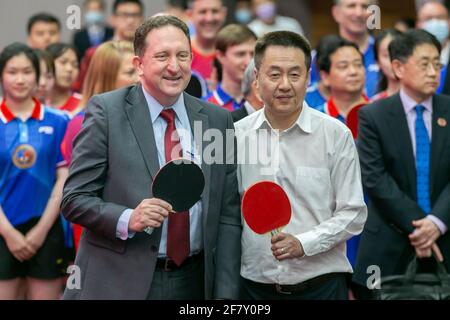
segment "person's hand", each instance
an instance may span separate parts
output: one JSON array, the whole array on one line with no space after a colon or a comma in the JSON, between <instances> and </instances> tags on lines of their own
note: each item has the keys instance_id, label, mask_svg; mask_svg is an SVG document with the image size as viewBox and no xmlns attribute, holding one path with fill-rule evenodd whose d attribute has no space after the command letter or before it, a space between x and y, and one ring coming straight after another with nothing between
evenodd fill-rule
<instances>
[{"instance_id":1,"label":"person's hand","mask_svg":"<svg viewBox=\"0 0 450 320\"><path fill-rule=\"evenodd\" d=\"M163 200L155 198L150 199L145 199L135 208L131 214L129 222L129 231L136 232L141 232L148 227L155 228L160 227L166 217L168 217L170 211L172 211L172 207L170 204Z\"/></svg>"},{"instance_id":2,"label":"person's hand","mask_svg":"<svg viewBox=\"0 0 450 320\"><path fill-rule=\"evenodd\" d=\"M419 258L427 258L432 256L432 254L433 252L435 256L439 262L443 262L444 259L442 254L439 248L436 243L433 243L430 248L422 249L415 247L416 255Z\"/></svg>"},{"instance_id":3,"label":"person's hand","mask_svg":"<svg viewBox=\"0 0 450 320\"><path fill-rule=\"evenodd\" d=\"M28 243L33 249L33 250L37 252L37 251L43 244L47 236L48 232L49 231L45 229L38 224L37 224L30 230L28 232L25 236L25 238Z\"/></svg>"},{"instance_id":4,"label":"person's hand","mask_svg":"<svg viewBox=\"0 0 450 320\"><path fill-rule=\"evenodd\" d=\"M409 235L409 239L412 246L421 250L430 249L433 243L438 239L441 234L439 228L430 219L424 218L419 220L413 221L412 223L415 228L414 232Z\"/></svg>"},{"instance_id":5,"label":"person's hand","mask_svg":"<svg viewBox=\"0 0 450 320\"><path fill-rule=\"evenodd\" d=\"M14 228L12 228L3 234L4 239L9 250L14 257L21 262L28 260L36 254L36 251L30 244L26 239L24 235Z\"/></svg>"},{"instance_id":6,"label":"person's hand","mask_svg":"<svg viewBox=\"0 0 450 320\"><path fill-rule=\"evenodd\" d=\"M271 238L271 242L272 244L271 249L273 254L276 259L280 261L282 260L302 257L304 254L303 248L300 242L297 238L290 234L282 233L278 233Z\"/></svg>"}]
</instances>

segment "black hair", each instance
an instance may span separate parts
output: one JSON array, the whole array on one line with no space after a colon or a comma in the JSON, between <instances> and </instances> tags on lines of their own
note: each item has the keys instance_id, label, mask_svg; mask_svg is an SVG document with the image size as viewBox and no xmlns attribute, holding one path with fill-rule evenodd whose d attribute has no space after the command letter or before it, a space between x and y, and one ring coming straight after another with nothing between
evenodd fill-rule
<instances>
[{"instance_id":1,"label":"black hair","mask_svg":"<svg viewBox=\"0 0 450 320\"><path fill-rule=\"evenodd\" d=\"M6 46L0 55L0 78L2 78L4 70L9 60L13 58L22 54L26 56L28 60L30 60L36 75L36 82L38 83L40 75L40 68L39 59L35 53L31 48L24 44L19 42L16 42Z\"/></svg>"},{"instance_id":2,"label":"black hair","mask_svg":"<svg viewBox=\"0 0 450 320\"><path fill-rule=\"evenodd\" d=\"M53 61L60 57L61 56L68 50L73 50L76 55L78 60L78 54L77 50L73 45L65 43L53 43L55 44L50 44L46 49L46 50L50 55L53 60Z\"/></svg>"},{"instance_id":3,"label":"black hair","mask_svg":"<svg viewBox=\"0 0 450 320\"><path fill-rule=\"evenodd\" d=\"M337 35L330 35L321 39L322 43L318 48L317 65L320 71L324 71L329 73L331 68L331 56L339 49L345 47L351 47L355 49L360 55L364 64L364 57L355 43L347 40Z\"/></svg>"},{"instance_id":4,"label":"black hair","mask_svg":"<svg viewBox=\"0 0 450 320\"><path fill-rule=\"evenodd\" d=\"M309 70L311 65L311 48L309 42L302 36L297 33L288 31L277 31L273 32L269 32L256 41L254 57L256 70L260 68L265 52L269 46L281 46L285 47L298 48L304 53L305 59L306 70Z\"/></svg>"},{"instance_id":5,"label":"black hair","mask_svg":"<svg viewBox=\"0 0 450 320\"><path fill-rule=\"evenodd\" d=\"M27 27L27 31L28 35L31 33L32 27L33 27L35 23L40 22L53 23L57 25L59 31L61 28L61 24L59 20L59 19L52 15L47 13L39 13L30 17L28 21Z\"/></svg>"},{"instance_id":6,"label":"black hair","mask_svg":"<svg viewBox=\"0 0 450 320\"><path fill-rule=\"evenodd\" d=\"M413 55L415 49L419 46L424 44L428 44L433 46L437 49L440 54L441 50L441 45L435 36L428 32L424 30L416 29L412 29L400 35L393 40L389 45L389 53L391 61L395 60L399 60L405 63L407 59Z\"/></svg>"},{"instance_id":7,"label":"black hair","mask_svg":"<svg viewBox=\"0 0 450 320\"><path fill-rule=\"evenodd\" d=\"M393 40L394 39L403 33L394 28L389 28L381 31L376 37L374 47L374 52L375 58L378 63L379 60L378 51L382 41L386 38L390 36ZM380 92L386 90L388 85L388 81L386 76L380 69L380 77L378 85L377 92Z\"/></svg>"},{"instance_id":8,"label":"black hair","mask_svg":"<svg viewBox=\"0 0 450 320\"><path fill-rule=\"evenodd\" d=\"M115 0L113 6L113 13L116 14L118 6L123 5L121 4L132 3L137 4L140 8L142 15L144 11L144 6L142 2L143 1L137 0Z\"/></svg>"},{"instance_id":9,"label":"black hair","mask_svg":"<svg viewBox=\"0 0 450 320\"><path fill-rule=\"evenodd\" d=\"M55 77L55 71L54 60L50 54L47 51L39 49L33 49L39 60L43 60L45 63L49 72L51 72Z\"/></svg>"}]
</instances>

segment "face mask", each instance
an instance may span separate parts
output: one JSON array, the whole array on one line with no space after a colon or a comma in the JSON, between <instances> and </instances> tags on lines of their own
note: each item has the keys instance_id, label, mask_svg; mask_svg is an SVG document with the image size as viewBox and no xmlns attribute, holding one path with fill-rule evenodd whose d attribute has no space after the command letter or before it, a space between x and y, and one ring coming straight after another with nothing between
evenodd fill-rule
<instances>
[{"instance_id":1,"label":"face mask","mask_svg":"<svg viewBox=\"0 0 450 320\"><path fill-rule=\"evenodd\" d=\"M448 25L447 20L437 19L432 19L427 21L423 24L423 28L426 32L427 31L436 37L440 43L443 43L447 38L449 34L449 29Z\"/></svg>"},{"instance_id":2,"label":"face mask","mask_svg":"<svg viewBox=\"0 0 450 320\"><path fill-rule=\"evenodd\" d=\"M237 21L238 22L242 24L246 24L249 23L252 18L252 15L250 10L246 9L238 9L235 13L235 18Z\"/></svg>"},{"instance_id":3,"label":"face mask","mask_svg":"<svg viewBox=\"0 0 450 320\"><path fill-rule=\"evenodd\" d=\"M104 16L101 12L97 11L90 11L86 13L84 17L85 19L85 23L89 26L98 25L102 25L104 22Z\"/></svg>"},{"instance_id":4,"label":"face mask","mask_svg":"<svg viewBox=\"0 0 450 320\"><path fill-rule=\"evenodd\" d=\"M273 18L275 16L276 10L275 4L271 2L270 2L259 5L260 6L256 7L256 15L262 20L269 20Z\"/></svg>"}]
</instances>

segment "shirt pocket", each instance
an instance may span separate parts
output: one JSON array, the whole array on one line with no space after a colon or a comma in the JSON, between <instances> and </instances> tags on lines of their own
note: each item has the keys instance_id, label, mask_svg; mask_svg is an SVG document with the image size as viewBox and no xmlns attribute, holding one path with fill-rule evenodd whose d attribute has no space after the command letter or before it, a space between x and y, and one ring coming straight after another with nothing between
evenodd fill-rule
<instances>
[{"instance_id":1,"label":"shirt pocket","mask_svg":"<svg viewBox=\"0 0 450 320\"><path fill-rule=\"evenodd\" d=\"M312 210L324 209L329 208L331 191L331 180L329 168L301 167L297 167L296 172L296 193L298 197L300 205L304 206Z\"/></svg>"}]
</instances>

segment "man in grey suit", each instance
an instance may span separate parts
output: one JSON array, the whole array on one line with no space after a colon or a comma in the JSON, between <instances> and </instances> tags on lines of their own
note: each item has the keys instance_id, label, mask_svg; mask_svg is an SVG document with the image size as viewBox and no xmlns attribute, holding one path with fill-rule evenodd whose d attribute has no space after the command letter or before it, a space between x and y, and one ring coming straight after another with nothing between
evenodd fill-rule
<instances>
[{"instance_id":1,"label":"man in grey suit","mask_svg":"<svg viewBox=\"0 0 450 320\"><path fill-rule=\"evenodd\" d=\"M223 152L216 148L215 162L206 161L208 141L202 138L211 128L225 136L226 129L233 129L232 117L227 111L203 102L183 92L190 80L192 56L188 28L181 20L171 16L157 16L149 19L136 30L134 63L140 76L140 84L93 97L89 103L82 129L75 140L70 174L65 186L62 207L63 214L67 219L84 227L75 264L79 269L81 279L78 286L67 283L64 299L232 299L238 297L241 227L235 156L232 143L223 142ZM183 155L200 160L206 183L202 199L189 210L186 230L188 249L184 257L180 249L169 251L169 243L178 245L186 239L172 240L176 235L171 230L171 217L179 214L169 216L171 205L152 196L150 187L157 172L168 160L167 150L174 139L182 148ZM198 150L204 150L202 158Z\"/></svg>"}]
</instances>

